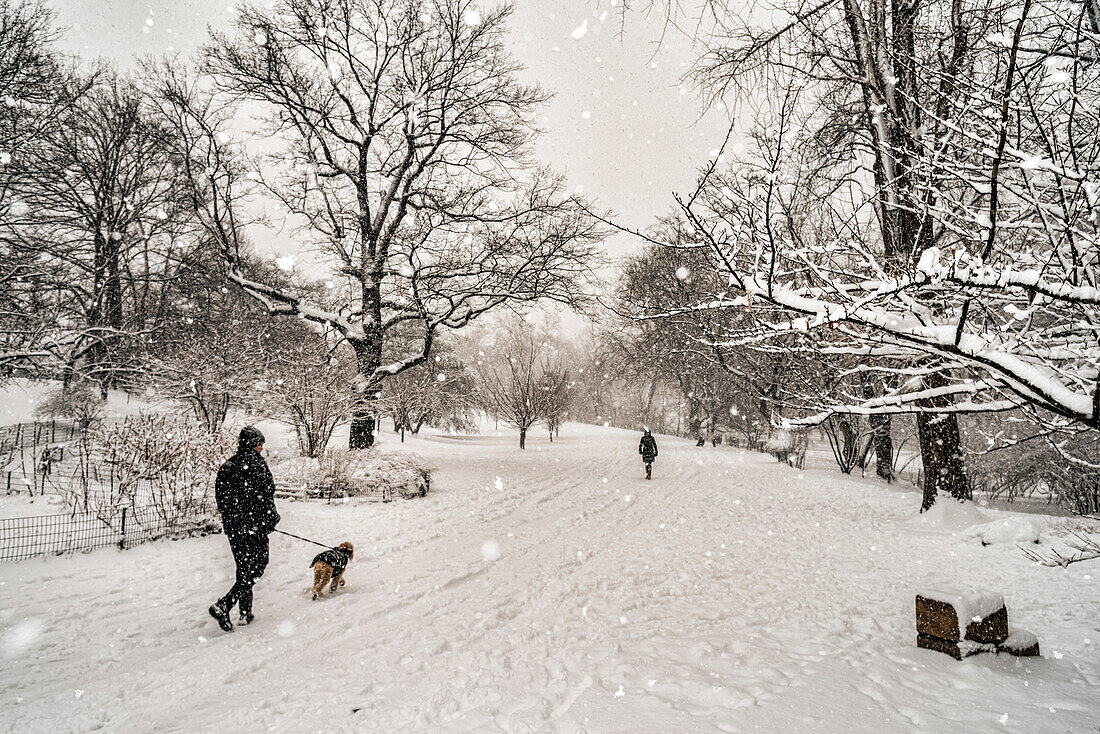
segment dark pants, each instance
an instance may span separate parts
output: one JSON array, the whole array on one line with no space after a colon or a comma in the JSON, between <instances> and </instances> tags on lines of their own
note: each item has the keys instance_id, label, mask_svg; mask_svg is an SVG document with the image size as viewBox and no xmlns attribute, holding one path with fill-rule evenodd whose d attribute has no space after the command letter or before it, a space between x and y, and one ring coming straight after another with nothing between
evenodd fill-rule
<instances>
[{"instance_id":1,"label":"dark pants","mask_svg":"<svg viewBox=\"0 0 1100 734\"><path fill-rule=\"evenodd\" d=\"M651 478L652 467L654 459L647 457L643 457L644 465L645 463L646 476L647 480Z\"/></svg>"},{"instance_id":2,"label":"dark pants","mask_svg":"<svg viewBox=\"0 0 1100 734\"><path fill-rule=\"evenodd\" d=\"M227 594L218 601L218 605L228 612L237 603L241 615L251 614L253 596L252 587L263 574L269 561L269 544L267 535L263 533L241 533L227 536L236 566L236 581Z\"/></svg>"}]
</instances>

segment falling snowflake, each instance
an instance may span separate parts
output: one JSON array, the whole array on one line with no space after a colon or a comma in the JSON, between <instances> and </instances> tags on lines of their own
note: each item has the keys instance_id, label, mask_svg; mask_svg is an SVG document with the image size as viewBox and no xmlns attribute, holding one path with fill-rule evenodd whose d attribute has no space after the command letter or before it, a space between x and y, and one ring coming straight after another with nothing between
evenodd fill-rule
<instances>
[{"instance_id":1,"label":"falling snowflake","mask_svg":"<svg viewBox=\"0 0 1100 734\"><path fill-rule=\"evenodd\" d=\"M582 21L581 25L576 28L572 31L571 36L573 39L578 40L582 38L587 34L588 30L588 23L587 19Z\"/></svg>"},{"instance_id":2,"label":"falling snowflake","mask_svg":"<svg viewBox=\"0 0 1100 734\"><path fill-rule=\"evenodd\" d=\"M687 279L690 274L690 270L685 266L680 266L675 272L676 278L682 281Z\"/></svg>"},{"instance_id":3,"label":"falling snowflake","mask_svg":"<svg viewBox=\"0 0 1100 734\"><path fill-rule=\"evenodd\" d=\"M481 547L481 554L483 559L487 562L493 562L499 559L501 554L501 549L499 543L494 540L486 540Z\"/></svg>"},{"instance_id":4,"label":"falling snowflake","mask_svg":"<svg viewBox=\"0 0 1100 734\"><path fill-rule=\"evenodd\" d=\"M21 622L12 627L3 637L3 649L5 654L10 657L15 657L25 652L33 646L43 634L44 626L40 619L32 618Z\"/></svg>"}]
</instances>

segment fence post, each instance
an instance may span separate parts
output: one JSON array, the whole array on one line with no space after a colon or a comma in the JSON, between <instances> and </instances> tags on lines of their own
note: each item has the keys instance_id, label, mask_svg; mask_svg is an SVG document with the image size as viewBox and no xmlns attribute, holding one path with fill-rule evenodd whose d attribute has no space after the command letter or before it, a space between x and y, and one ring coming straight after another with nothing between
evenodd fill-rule
<instances>
[{"instance_id":1,"label":"fence post","mask_svg":"<svg viewBox=\"0 0 1100 734\"><path fill-rule=\"evenodd\" d=\"M51 443L56 443L56 419L51 419Z\"/></svg>"},{"instance_id":2,"label":"fence post","mask_svg":"<svg viewBox=\"0 0 1100 734\"><path fill-rule=\"evenodd\" d=\"M125 547L126 519L127 515L127 508L123 507L122 511L121 524L121 537L119 543L119 549L124 551Z\"/></svg>"}]
</instances>

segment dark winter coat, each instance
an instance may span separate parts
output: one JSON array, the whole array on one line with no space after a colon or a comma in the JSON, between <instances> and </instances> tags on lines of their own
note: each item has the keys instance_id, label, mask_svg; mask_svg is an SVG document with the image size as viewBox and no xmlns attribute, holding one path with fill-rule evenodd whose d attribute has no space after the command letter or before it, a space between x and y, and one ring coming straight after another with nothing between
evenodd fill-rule
<instances>
[{"instance_id":1,"label":"dark winter coat","mask_svg":"<svg viewBox=\"0 0 1100 734\"><path fill-rule=\"evenodd\" d=\"M639 451L645 463L652 463L658 454L657 444L653 436L649 434L645 434L641 439L639 447Z\"/></svg>"},{"instance_id":2,"label":"dark winter coat","mask_svg":"<svg viewBox=\"0 0 1100 734\"><path fill-rule=\"evenodd\" d=\"M313 560L310 565L311 568L318 563L321 562L328 564L333 568L333 576L335 577L340 575L346 567L349 561L349 555L346 550L339 548L333 548L318 554Z\"/></svg>"},{"instance_id":3,"label":"dark winter coat","mask_svg":"<svg viewBox=\"0 0 1100 734\"><path fill-rule=\"evenodd\" d=\"M215 485L215 497L226 534L231 537L249 533L272 533L280 519L274 501L274 483L272 475L263 457L253 449L241 446L235 455L229 458L219 469Z\"/></svg>"}]
</instances>

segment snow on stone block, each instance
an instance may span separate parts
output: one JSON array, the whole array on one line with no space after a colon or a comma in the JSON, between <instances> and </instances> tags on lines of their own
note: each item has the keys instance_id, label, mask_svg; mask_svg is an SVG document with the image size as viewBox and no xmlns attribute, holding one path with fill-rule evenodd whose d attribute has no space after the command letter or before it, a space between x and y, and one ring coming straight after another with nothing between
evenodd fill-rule
<instances>
[{"instance_id":1,"label":"snow on stone block","mask_svg":"<svg viewBox=\"0 0 1100 734\"><path fill-rule=\"evenodd\" d=\"M971 526L963 531L963 535L969 537L977 539L984 546L996 544L1012 544L1031 543L1036 544L1040 542L1040 531L1035 522L1026 518L1016 517L1009 517Z\"/></svg>"},{"instance_id":2,"label":"snow on stone block","mask_svg":"<svg viewBox=\"0 0 1100 734\"><path fill-rule=\"evenodd\" d=\"M1004 641L1008 635L1008 625L1007 610L1001 595L989 592L969 590L961 592L927 591L916 596L916 622L918 634L930 635L947 641L958 642L965 639L981 643L996 644Z\"/></svg>"},{"instance_id":3,"label":"snow on stone block","mask_svg":"<svg viewBox=\"0 0 1100 734\"><path fill-rule=\"evenodd\" d=\"M1036 636L1030 632L1023 630L1013 629L1005 640L997 646L998 652L1006 653L1017 656L1040 656L1040 650L1038 641Z\"/></svg>"}]
</instances>

